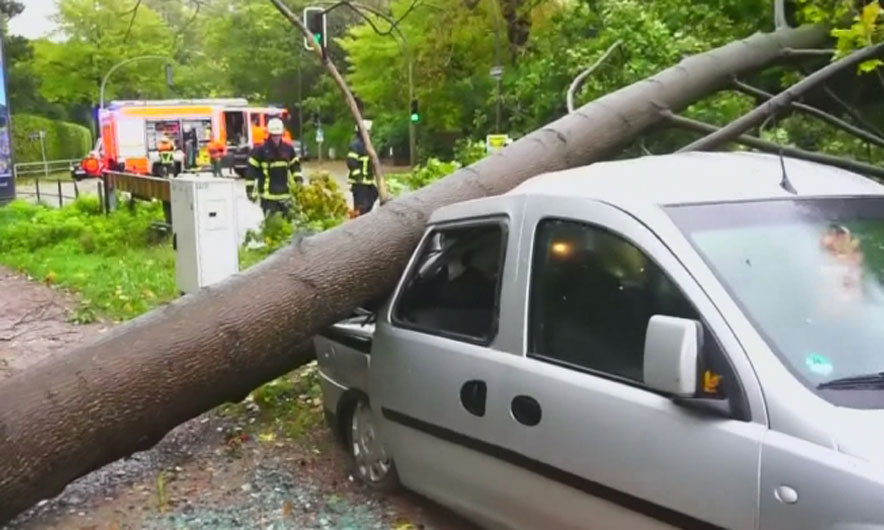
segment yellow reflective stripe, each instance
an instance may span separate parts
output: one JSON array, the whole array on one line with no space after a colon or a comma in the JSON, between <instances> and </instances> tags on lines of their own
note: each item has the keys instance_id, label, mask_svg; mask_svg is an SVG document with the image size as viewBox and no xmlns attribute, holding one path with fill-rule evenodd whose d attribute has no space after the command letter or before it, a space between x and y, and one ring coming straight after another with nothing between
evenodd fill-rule
<instances>
[{"instance_id":1,"label":"yellow reflective stripe","mask_svg":"<svg viewBox=\"0 0 884 530\"><path fill-rule=\"evenodd\" d=\"M363 175L367 177L368 175L369 167L369 163L370 161L368 156L365 156L361 158L361 160L363 168Z\"/></svg>"},{"instance_id":2,"label":"yellow reflective stripe","mask_svg":"<svg viewBox=\"0 0 884 530\"><path fill-rule=\"evenodd\" d=\"M270 200L285 200L290 198L291 197L287 194L279 194L263 193L261 196L262 198Z\"/></svg>"},{"instance_id":3,"label":"yellow reflective stripe","mask_svg":"<svg viewBox=\"0 0 884 530\"><path fill-rule=\"evenodd\" d=\"M348 158L353 158L358 159L360 158L358 154L354 152L350 152L349 154L348 152Z\"/></svg>"},{"instance_id":4,"label":"yellow reflective stripe","mask_svg":"<svg viewBox=\"0 0 884 530\"><path fill-rule=\"evenodd\" d=\"M257 168L258 168L262 167L259 161L253 157L249 157L248 162L251 165Z\"/></svg>"},{"instance_id":5,"label":"yellow reflective stripe","mask_svg":"<svg viewBox=\"0 0 884 530\"><path fill-rule=\"evenodd\" d=\"M272 169L273 168L285 168L289 166L289 163L284 161L277 161L275 162L271 162L266 166Z\"/></svg>"}]
</instances>

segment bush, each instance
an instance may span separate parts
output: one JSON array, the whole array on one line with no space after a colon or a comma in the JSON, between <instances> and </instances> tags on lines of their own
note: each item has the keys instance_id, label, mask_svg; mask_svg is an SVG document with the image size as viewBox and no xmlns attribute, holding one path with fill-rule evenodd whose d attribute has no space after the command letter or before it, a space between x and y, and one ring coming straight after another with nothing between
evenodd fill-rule
<instances>
[{"instance_id":1,"label":"bush","mask_svg":"<svg viewBox=\"0 0 884 530\"><path fill-rule=\"evenodd\" d=\"M481 141L474 141L468 138L458 141L455 146L455 159L463 166L468 166L482 159L487 155L485 142Z\"/></svg>"},{"instance_id":2,"label":"bush","mask_svg":"<svg viewBox=\"0 0 884 530\"><path fill-rule=\"evenodd\" d=\"M405 182L409 189L416 190L428 185L443 177L452 173L461 167L461 164L455 161L449 162L443 162L435 158L429 158L425 165L414 170L406 175Z\"/></svg>"},{"instance_id":3,"label":"bush","mask_svg":"<svg viewBox=\"0 0 884 530\"><path fill-rule=\"evenodd\" d=\"M91 132L85 127L72 123L47 119L43 117L25 114L14 114L12 118L12 144L15 162L21 163L42 161L41 145L39 140L32 140L29 136L42 130L46 132L45 146L47 160L78 159L86 155L92 147L92 139Z\"/></svg>"},{"instance_id":4,"label":"bush","mask_svg":"<svg viewBox=\"0 0 884 530\"><path fill-rule=\"evenodd\" d=\"M306 234L321 232L339 225L347 218L348 210L347 203L336 182L326 171L311 177L308 183L298 187L292 191L293 207L289 220L276 213L264 219L258 232L252 231L247 232L246 239L241 254L240 266L244 269L258 262L290 241L295 233ZM259 243L257 249L252 243Z\"/></svg>"},{"instance_id":5,"label":"bush","mask_svg":"<svg viewBox=\"0 0 884 530\"><path fill-rule=\"evenodd\" d=\"M295 212L294 217L295 223L298 227L318 232L334 227L341 223L346 219L348 211L347 203L336 181L325 171L311 177L308 183L295 189L293 193Z\"/></svg>"}]
</instances>

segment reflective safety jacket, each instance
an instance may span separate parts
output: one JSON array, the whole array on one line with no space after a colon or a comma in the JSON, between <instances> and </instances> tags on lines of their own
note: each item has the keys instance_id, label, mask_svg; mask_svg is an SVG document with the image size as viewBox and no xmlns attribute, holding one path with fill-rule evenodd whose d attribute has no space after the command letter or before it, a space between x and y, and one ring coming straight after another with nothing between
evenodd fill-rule
<instances>
[{"instance_id":1,"label":"reflective safety jacket","mask_svg":"<svg viewBox=\"0 0 884 530\"><path fill-rule=\"evenodd\" d=\"M217 160L223 158L226 153L226 147L223 142L216 140L211 140L207 146L207 150L211 160Z\"/></svg>"},{"instance_id":2,"label":"reflective safety jacket","mask_svg":"<svg viewBox=\"0 0 884 530\"><path fill-rule=\"evenodd\" d=\"M290 190L294 188L296 184L303 181L300 160L291 144L283 141L278 146L272 141L267 141L253 150L248 161L249 165L249 171L248 178L255 181L255 191L261 198L269 200L284 200L290 198Z\"/></svg>"},{"instance_id":3,"label":"reflective safety jacket","mask_svg":"<svg viewBox=\"0 0 884 530\"><path fill-rule=\"evenodd\" d=\"M157 143L157 149L159 153L160 161L164 164L169 164L173 163L174 159L174 151L175 147L174 142L167 138L161 138Z\"/></svg>"},{"instance_id":4,"label":"reflective safety jacket","mask_svg":"<svg viewBox=\"0 0 884 530\"><path fill-rule=\"evenodd\" d=\"M348 152L347 166L349 170L349 180L350 184L367 184L374 185L373 173L371 163L361 138L357 138L351 144L349 154Z\"/></svg>"}]
</instances>

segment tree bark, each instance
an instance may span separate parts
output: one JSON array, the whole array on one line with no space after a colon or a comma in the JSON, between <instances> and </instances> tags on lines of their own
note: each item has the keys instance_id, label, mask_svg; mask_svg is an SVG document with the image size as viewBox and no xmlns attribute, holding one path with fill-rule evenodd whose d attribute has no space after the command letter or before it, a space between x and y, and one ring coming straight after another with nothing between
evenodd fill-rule
<instances>
[{"instance_id":1,"label":"tree bark","mask_svg":"<svg viewBox=\"0 0 884 530\"><path fill-rule=\"evenodd\" d=\"M395 285L432 211L451 203L504 193L539 173L588 164L611 155L646 128L662 121L661 108L677 111L729 84L731 77L755 71L777 60L785 47L812 47L825 40L826 31L815 26L757 35L687 59L653 77L614 92L530 134L500 152L332 230L298 240L248 270L123 325L96 342L17 374L0 385L0 522L42 499L56 495L72 480L107 463L152 446L177 425L224 402L241 400L254 388L310 360L309 347L295 348L366 300L386 294Z\"/></svg>"},{"instance_id":2,"label":"tree bark","mask_svg":"<svg viewBox=\"0 0 884 530\"><path fill-rule=\"evenodd\" d=\"M281 0L269 0L277 9L294 27L300 31L311 45L311 49L332 77L341 91L355 121L373 168L377 188L381 204L386 203L390 198L383 175L379 158L375 150L369 134L364 125L361 112L351 91L333 63L328 58L319 45L313 41L313 37L296 14L291 11Z\"/></svg>"}]
</instances>

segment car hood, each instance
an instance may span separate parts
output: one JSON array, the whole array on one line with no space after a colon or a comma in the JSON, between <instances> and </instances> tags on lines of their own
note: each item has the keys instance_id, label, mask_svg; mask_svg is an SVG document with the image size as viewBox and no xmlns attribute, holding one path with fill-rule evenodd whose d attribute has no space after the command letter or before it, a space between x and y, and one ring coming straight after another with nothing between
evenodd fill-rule
<instances>
[{"instance_id":1,"label":"car hood","mask_svg":"<svg viewBox=\"0 0 884 530\"><path fill-rule=\"evenodd\" d=\"M837 408L830 418L830 431L837 450L843 453L866 461L884 465L884 450L884 410L865 410Z\"/></svg>"}]
</instances>

